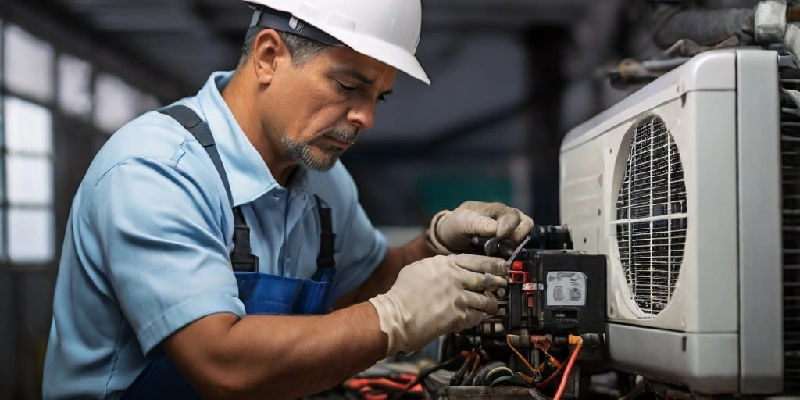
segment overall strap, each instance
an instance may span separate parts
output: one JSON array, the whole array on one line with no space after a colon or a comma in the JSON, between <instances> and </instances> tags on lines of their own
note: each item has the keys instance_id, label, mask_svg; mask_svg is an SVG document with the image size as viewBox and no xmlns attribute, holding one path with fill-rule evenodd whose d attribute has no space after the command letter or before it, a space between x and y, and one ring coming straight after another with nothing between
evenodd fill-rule
<instances>
[{"instance_id":1,"label":"overall strap","mask_svg":"<svg viewBox=\"0 0 800 400\"><path fill-rule=\"evenodd\" d=\"M164 108L157 111L174 119L193 135L204 148L208 154L218 173L223 183L230 204L233 205L233 201L231 192L229 182L213 137L207 124L191 109L182 105L176 105Z\"/></svg>"},{"instance_id":2,"label":"overall strap","mask_svg":"<svg viewBox=\"0 0 800 400\"><path fill-rule=\"evenodd\" d=\"M233 208L234 220L233 247L231 254L231 261L234 271L239 272L257 272L259 259L252 252L250 241L250 230L247 224L242 211L240 207Z\"/></svg>"},{"instance_id":3,"label":"overall strap","mask_svg":"<svg viewBox=\"0 0 800 400\"><path fill-rule=\"evenodd\" d=\"M229 182L213 137L207 123L200 118L192 109L182 105L174 105L159 110L159 112L173 118L194 136L207 152L223 183L230 205L234 205ZM234 221L233 248L230 255L233 269L238 272L256 272L258 268L258 257L252 254L250 243L250 231L247 225L240 207L233 207Z\"/></svg>"},{"instance_id":4,"label":"overall strap","mask_svg":"<svg viewBox=\"0 0 800 400\"><path fill-rule=\"evenodd\" d=\"M317 281L324 281L322 280L332 281L332 276L335 266L334 252L335 236L332 224L331 209L322 205L320 197L315 195L320 221L321 232L320 233L320 247L317 259L317 270L313 279Z\"/></svg>"}]
</instances>

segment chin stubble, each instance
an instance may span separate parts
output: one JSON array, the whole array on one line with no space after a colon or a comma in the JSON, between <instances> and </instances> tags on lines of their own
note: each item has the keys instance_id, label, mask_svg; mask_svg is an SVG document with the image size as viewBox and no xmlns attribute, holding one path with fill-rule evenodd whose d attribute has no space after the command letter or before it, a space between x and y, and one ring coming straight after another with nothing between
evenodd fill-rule
<instances>
[{"instance_id":1,"label":"chin stubble","mask_svg":"<svg viewBox=\"0 0 800 400\"><path fill-rule=\"evenodd\" d=\"M282 143L291 156L299 163L310 169L324 172L330 170L345 151L345 149L335 146L318 143L322 137L329 137L347 143L353 144L357 139L360 132L357 130L350 131L338 129L330 129L325 132L319 137L303 142L292 141L287 135L283 135L281 139ZM322 156L316 156L310 148L315 145L325 154Z\"/></svg>"}]
</instances>

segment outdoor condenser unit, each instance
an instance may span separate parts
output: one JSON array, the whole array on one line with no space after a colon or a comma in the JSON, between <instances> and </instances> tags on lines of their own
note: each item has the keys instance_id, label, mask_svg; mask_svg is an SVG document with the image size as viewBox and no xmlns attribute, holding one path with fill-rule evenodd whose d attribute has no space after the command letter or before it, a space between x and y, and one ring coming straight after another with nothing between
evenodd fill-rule
<instances>
[{"instance_id":1,"label":"outdoor condenser unit","mask_svg":"<svg viewBox=\"0 0 800 400\"><path fill-rule=\"evenodd\" d=\"M607 337L612 367L658 381L686 387L697 393L744 395L800 394L800 107L800 73L792 60L773 51L739 48L701 53L604 112L569 132L563 141L560 159L561 223L570 227L575 249L607 255Z\"/></svg>"}]
</instances>

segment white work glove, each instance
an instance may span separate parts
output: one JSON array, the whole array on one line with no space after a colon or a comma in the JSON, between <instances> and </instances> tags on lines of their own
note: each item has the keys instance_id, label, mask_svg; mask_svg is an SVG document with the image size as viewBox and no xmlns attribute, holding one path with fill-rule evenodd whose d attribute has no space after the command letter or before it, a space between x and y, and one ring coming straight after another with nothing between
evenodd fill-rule
<instances>
[{"instance_id":1,"label":"white work glove","mask_svg":"<svg viewBox=\"0 0 800 400\"><path fill-rule=\"evenodd\" d=\"M528 235L534 224L533 220L516 208L509 207L501 203L491 203L471 201L466 201L453 211L445 210L438 213L432 218L427 234L429 244L438 254L449 254L469 251L472 237L496 238L500 240L507 240L516 244L520 242Z\"/></svg>"},{"instance_id":2,"label":"white work glove","mask_svg":"<svg viewBox=\"0 0 800 400\"><path fill-rule=\"evenodd\" d=\"M483 293L507 285L507 271L503 259L467 254L445 256L440 255L413 263L403 268L392 288L386 293L370 299L378 314L381 330L388 335L387 357L402 352L408 353L420 349L441 335L473 327L499 308L495 296Z\"/></svg>"}]
</instances>

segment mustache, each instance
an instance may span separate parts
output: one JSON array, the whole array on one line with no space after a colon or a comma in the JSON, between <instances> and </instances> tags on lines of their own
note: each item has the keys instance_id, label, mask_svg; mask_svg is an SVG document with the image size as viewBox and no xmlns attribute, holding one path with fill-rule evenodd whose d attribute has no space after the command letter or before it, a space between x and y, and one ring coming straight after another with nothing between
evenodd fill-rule
<instances>
[{"instance_id":1,"label":"mustache","mask_svg":"<svg viewBox=\"0 0 800 400\"><path fill-rule=\"evenodd\" d=\"M360 135L361 130L357 128L349 129L336 128L332 128L323 132L322 136L328 137L343 142L351 144L355 143Z\"/></svg>"}]
</instances>

